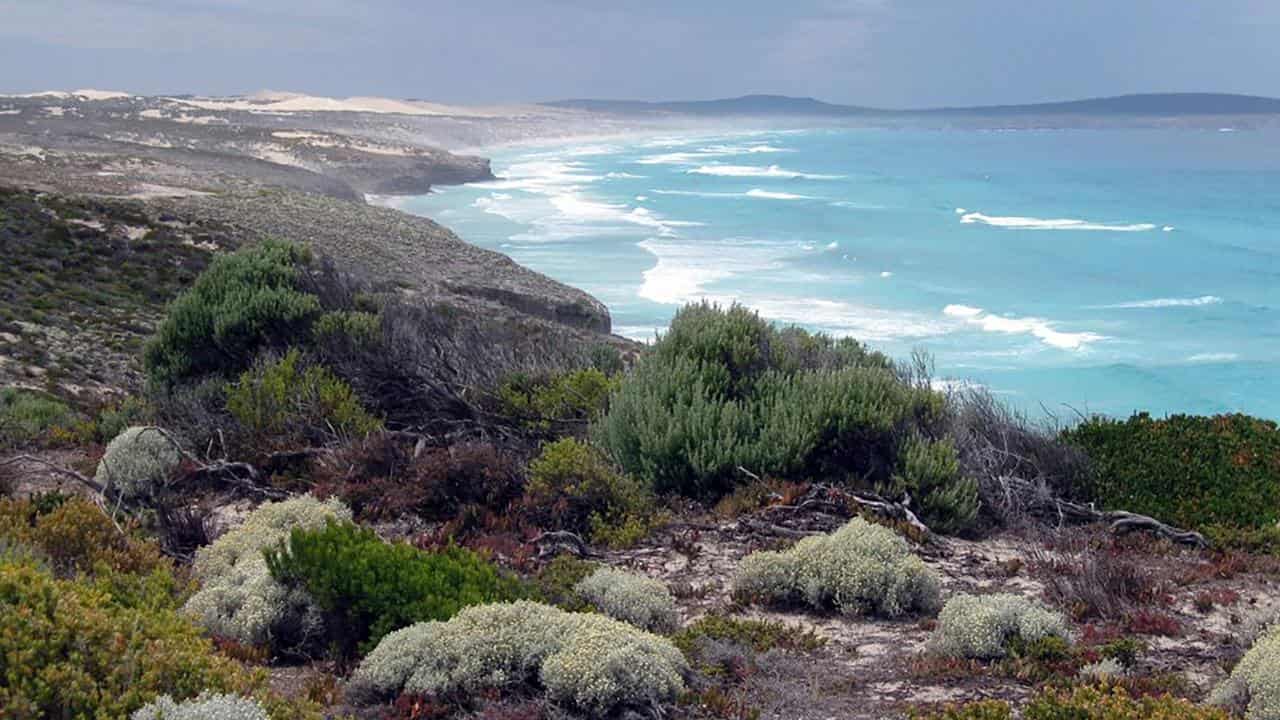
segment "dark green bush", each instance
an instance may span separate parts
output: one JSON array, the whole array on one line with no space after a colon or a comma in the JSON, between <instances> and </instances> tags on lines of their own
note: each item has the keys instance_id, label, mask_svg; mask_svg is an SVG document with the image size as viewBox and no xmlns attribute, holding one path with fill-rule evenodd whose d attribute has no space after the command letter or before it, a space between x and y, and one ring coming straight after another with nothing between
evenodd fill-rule
<instances>
[{"instance_id":1,"label":"dark green bush","mask_svg":"<svg viewBox=\"0 0 1280 720\"><path fill-rule=\"evenodd\" d=\"M900 459L900 466L889 487L888 494L897 498L906 492L918 500L916 509L922 516L935 519L932 529L946 533L958 532L970 526L976 521L979 507L978 486L976 481L962 476L954 444L950 439L931 442L920 438L911 438L904 446Z\"/></svg>"},{"instance_id":2,"label":"dark green bush","mask_svg":"<svg viewBox=\"0 0 1280 720\"><path fill-rule=\"evenodd\" d=\"M938 436L946 416L943 396L901 378L886 358L851 340L836 340L795 328L778 329L739 305L725 309L705 304L686 306L611 399L609 411L594 428L594 437L629 474L652 484L657 491L716 497L748 478L740 469L780 478L849 480L886 488L897 474L902 490L909 490L929 520L955 529L971 522L976 502L972 487L951 464L935 462L947 452L942 444L932 453L933 465L921 461L915 438L929 441Z\"/></svg>"},{"instance_id":3,"label":"dark green bush","mask_svg":"<svg viewBox=\"0 0 1280 720\"><path fill-rule=\"evenodd\" d=\"M1095 417L1064 433L1065 440L1082 448L1090 457L1090 468L1083 494L1103 507L1143 513L1183 527L1205 527L1215 525L1264 527L1280 521L1280 430L1275 422L1239 414L1212 416L1175 415L1157 420L1142 412L1122 421Z\"/></svg>"},{"instance_id":4,"label":"dark green bush","mask_svg":"<svg viewBox=\"0 0 1280 720\"><path fill-rule=\"evenodd\" d=\"M340 653L349 658L357 649L372 649L385 634L417 622L448 619L465 606L518 599L526 593L520 582L504 575L491 563L469 551L454 547L436 553L424 552L404 543L385 543L373 531L348 523L329 522L324 529L310 530L294 529L285 547L267 552L267 565L273 577L287 585L303 587L331 618L326 624Z\"/></svg>"},{"instance_id":5,"label":"dark green bush","mask_svg":"<svg viewBox=\"0 0 1280 720\"><path fill-rule=\"evenodd\" d=\"M166 386L186 378L209 374L229 375L244 370L262 348L284 344L304 335L321 311L320 298L300 288L305 268L311 261L310 252L298 245L268 240L230 255L216 257L190 288L171 303L165 319L145 349L144 360L151 381Z\"/></svg>"},{"instance_id":6,"label":"dark green bush","mask_svg":"<svg viewBox=\"0 0 1280 720\"><path fill-rule=\"evenodd\" d=\"M293 348L280 359L261 361L241 375L237 382L228 386L226 393L226 408L253 436L315 442L334 436L340 438L361 437L380 428L378 420L367 413L349 386L322 365L303 365L301 353Z\"/></svg>"}]
</instances>

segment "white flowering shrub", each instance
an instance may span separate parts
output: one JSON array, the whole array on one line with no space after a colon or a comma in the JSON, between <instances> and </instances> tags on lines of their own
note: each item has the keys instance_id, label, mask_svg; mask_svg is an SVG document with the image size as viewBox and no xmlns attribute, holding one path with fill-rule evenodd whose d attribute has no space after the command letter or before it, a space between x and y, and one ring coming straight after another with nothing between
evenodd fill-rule
<instances>
[{"instance_id":1,"label":"white flowering shrub","mask_svg":"<svg viewBox=\"0 0 1280 720\"><path fill-rule=\"evenodd\" d=\"M528 601L467 607L450 620L419 623L389 634L365 657L347 684L347 697L355 702L372 703L406 693L422 694L461 693L539 682L552 699L601 715L621 705L644 705L671 700L683 687L683 678L688 669L684 656L670 641L595 613L571 613L554 607Z\"/></svg>"},{"instance_id":2,"label":"white flowering shrub","mask_svg":"<svg viewBox=\"0 0 1280 720\"><path fill-rule=\"evenodd\" d=\"M608 567L602 567L576 585L574 589L577 594L608 616L651 632L668 633L677 629L679 620L675 599L665 584L657 580L632 574Z\"/></svg>"},{"instance_id":3,"label":"white flowering shrub","mask_svg":"<svg viewBox=\"0 0 1280 720\"><path fill-rule=\"evenodd\" d=\"M180 464L182 456L175 444L156 428L149 426L135 426L128 428L115 437L108 445L95 473L95 480L102 485L111 487L127 499L147 497L170 479Z\"/></svg>"},{"instance_id":4,"label":"white flowering shrub","mask_svg":"<svg viewBox=\"0 0 1280 720\"><path fill-rule=\"evenodd\" d=\"M263 707L255 700L232 694L214 694L204 693L195 698L177 704L169 695L162 695L152 702L137 710L130 716L130 720L269 720L268 715Z\"/></svg>"},{"instance_id":5,"label":"white flowering shrub","mask_svg":"<svg viewBox=\"0 0 1280 720\"><path fill-rule=\"evenodd\" d=\"M856 518L832 534L805 538L784 552L757 552L743 559L733 580L733 596L740 601L779 604L804 604L821 609L832 608L849 615L868 614L895 617L910 613L933 613L940 606L941 586L939 576L911 551L906 541L890 529Z\"/></svg>"},{"instance_id":6,"label":"white flowering shrub","mask_svg":"<svg viewBox=\"0 0 1280 720\"><path fill-rule=\"evenodd\" d=\"M201 587L184 606L184 611L213 634L248 644L267 644L279 648L295 645L316 636L321 628L320 612L306 592L299 588L288 588L275 580L269 572L263 550L283 542L294 528L314 529L323 527L327 520L350 520L351 511L337 499L321 501L309 496L300 496L289 500L261 505L248 516L244 523L197 552L193 567L194 574Z\"/></svg>"},{"instance_id":7,"label":"white flowering shrub","mask_svg":"<svg viewBox=\"0 0 1280 720\"><path fill-rule=\"evenodd\" d=\"M1011 640L1018 637L1027 642L1033 642L1051 636L1071 640L1066 619L1060 614L1019 595L1009 594L974 595L962 594L949 599L939 615L934 644L936 650L947 656L986 659L1003 657Z\"/></svg>"},{"instance_id":8,"label":"white flowering shrub","mask_svg":"<svg viewBox=\"0 0 1280 720\"><path fill-rule=\"evenodd\" d=\"M1214 690L1209 699L1210 703L1244 710L1247 720L1280 720L1280 626L1275 626L1251 647L1232 671L1231 675Z\"/></svg>"}]
</instances>

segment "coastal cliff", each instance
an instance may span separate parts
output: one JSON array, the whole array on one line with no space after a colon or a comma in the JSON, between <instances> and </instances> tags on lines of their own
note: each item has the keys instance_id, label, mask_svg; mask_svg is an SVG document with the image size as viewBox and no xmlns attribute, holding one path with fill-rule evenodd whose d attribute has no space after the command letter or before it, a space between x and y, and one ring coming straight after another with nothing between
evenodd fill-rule
<instances>
[{"instance_id":1,"label":"coastal cliff","mask_svg":"<svg viewBox=\"0 0 1280 720\"><path fill-rule=\"evenodd\" d=\"M239 108L195 107L172 100L132 96L102 98L68 94L0 98L0 249L6 261L3 326L0 330L0 384L28 385L70 395L111 393L138 387L137 350L165 306L214 256L270 237L308 245L344 272L423 303L446 304L457 312L529 326L527 332L578 338L610 334L608 308L590 295L525 268L504 255L473 246L436 222L365 202L368 195L418 195L434 186L493 179L489 160L403 140L403 115L341 112L264 115ZM153 277L117 290L116 270ZM172 276L159 277L165 266L174 269Z\"/></svg>"}]
</instances>

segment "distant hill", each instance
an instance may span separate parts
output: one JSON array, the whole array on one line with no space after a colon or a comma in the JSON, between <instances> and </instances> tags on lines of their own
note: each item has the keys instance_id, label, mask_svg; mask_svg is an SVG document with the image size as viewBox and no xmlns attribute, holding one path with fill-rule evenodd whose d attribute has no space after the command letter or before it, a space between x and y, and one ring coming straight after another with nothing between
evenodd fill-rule
<instances>
[{"instance_id":1,"label":"distant hill","mask_svg":"<svg viewBox=\"0 0 1280 720\"><path fill-rule=\"evenodd\" d=\"M617 100L574 99L544 103L551 106L617 114L637 114L666 113L711 116L739 115L852 116L982 115L987 116L1032 115L1131 115L1162 116L1260 114L1280 114L1280 99L1255 96L1214 93L1161 93L1157 94L1138 94L1071 101L1032 104L895 110L827 103L816 99L771 95L751 95L719 100L653 102Z\"/></svg>"}]
</instances>

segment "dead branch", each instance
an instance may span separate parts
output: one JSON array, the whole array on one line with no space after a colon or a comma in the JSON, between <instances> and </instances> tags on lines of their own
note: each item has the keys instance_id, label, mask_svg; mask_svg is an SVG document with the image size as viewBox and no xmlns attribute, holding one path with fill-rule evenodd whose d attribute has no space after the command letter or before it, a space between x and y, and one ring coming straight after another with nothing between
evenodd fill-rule
<instances>
[{"instance_id":1,"label":"dead branch","mask_svg":"<svg viewBox=\"0 0 1280 720\"><path fill-rule=\"evenodd\" d=\"M1024 511L1039 518L1055 522L1059 525L1102 523L1107 524L1111 533L1124 534L1137 531L1146 531L1175 543L1203 549L1209 547L1209 542L1198 532L1173 527L1148 516L1125 511L1101 511L1092 506L1060 499L1052 496L1030 481L1012 477L1000 477L998 481L1008 496L1018 499Z\"/></svg>"},{"instance_id":2,"label":"dead branch","mask_svg":"<svg viewBox=\"0 0 1280 720\"><path fill-rule=\"evenodd\" d=\"M0 461L0 467L14 465L23 462L27 462L39 465L54 473L74 480L101 495L105 489L103 485L92 479L76 471L33 456L24 454L11 457Z\"/></svg>"},{"instance_id":3,"label":"dead branch","mask_svg":"<svg viewBox=\"0 0 1280 720\"><path fill-rule=\"evenodd\" d=\"M541 558L554 556L562 552L568 552L579 557L592 557L596 556L581 536L569 531L547 531L541 533L530 541L538 548L537 556Z\"/></svg>"}]
</instances>

